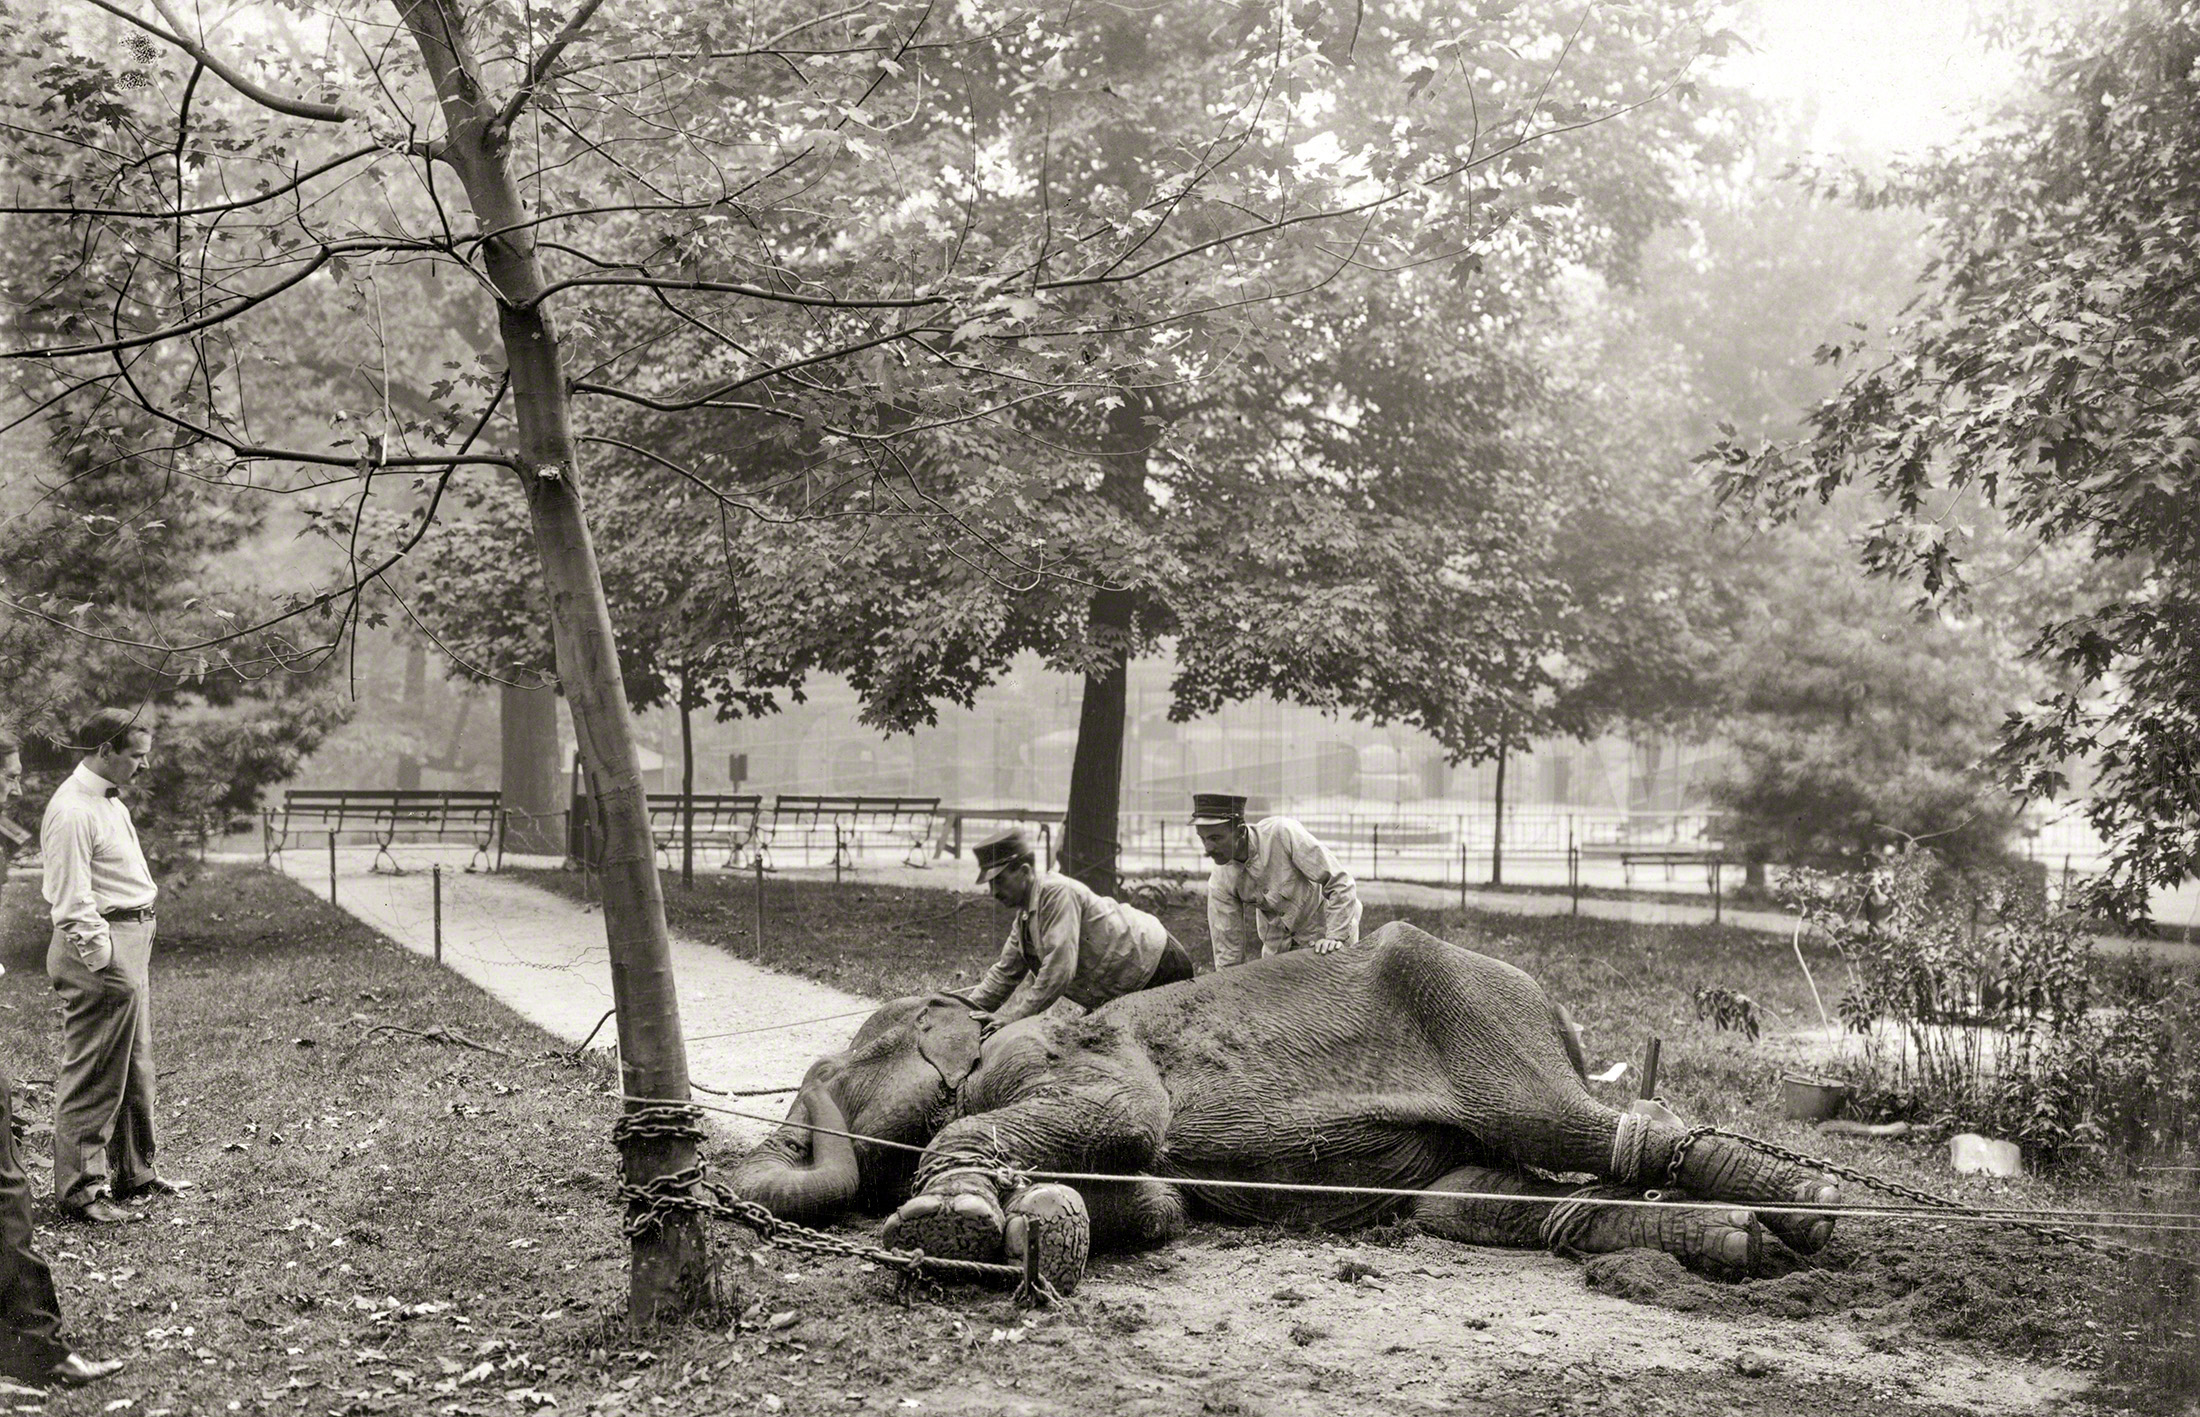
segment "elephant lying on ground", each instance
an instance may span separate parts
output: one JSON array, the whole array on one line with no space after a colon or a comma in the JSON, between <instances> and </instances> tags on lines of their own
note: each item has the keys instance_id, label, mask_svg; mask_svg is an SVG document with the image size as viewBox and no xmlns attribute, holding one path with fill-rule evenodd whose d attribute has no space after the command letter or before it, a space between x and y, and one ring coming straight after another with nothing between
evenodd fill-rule
<instances>
[{"instance_id":1,"label":"elephant lying on ground","mask_svg":"<svg viewBox=\"0 0 2200 1417\"><path fill-rule=\"evenodd\" d=\"M1695 1269L1727 1276L1785 1271L1794 1252L1813 1253L1831 1237L1832 1217L1791 1211L1754 1216L1746 1205L1833 1205L1838 1193L1825 1179L1721 1136L1699 1136L1603 1105L1586 1090L1578 1045L1562 1013L1525 972L1397 922L1341 953L1294 952L1117 999L1081 1019L1025 1018L984 1039L967 1003L948 997L896 999L862 1024L847 1050L816 1061L784 1125L737 1168L733 1188L791 1221L821 1221L852 1205L896 1210L885 1226L887 1243L945 1257L1018 1261L1031 1242L1059 1287L1076 1283L1090 1243L1113 1249L1168 1240L1196 1213L1233 1221L1353 1225L1410 1215L1430 1231L1469 1243L1595 1253L1640 1246L1664 1249ZM1564 1202L1353 1195L1178 1185L1190 1178L1571 1198ZM1593 1199L1640 1195L1647 1186L1732 1207L1699 1209L1594 1206ZM1011 1187L1008 1170L1137 1175L1137 1181ZM916 1153L812 1131L804 1123L925 1148ZM1592 1173L1603 1185L1570 1185L1535 1173Z\"/></svg>"}]
</instances>

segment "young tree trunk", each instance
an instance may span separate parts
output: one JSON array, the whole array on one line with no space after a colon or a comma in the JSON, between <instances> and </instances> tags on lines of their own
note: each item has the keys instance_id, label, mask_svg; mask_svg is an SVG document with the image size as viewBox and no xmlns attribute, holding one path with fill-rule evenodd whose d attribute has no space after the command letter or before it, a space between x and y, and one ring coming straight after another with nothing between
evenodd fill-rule
<instances>
[{"instance_id":1,"label":"young tree trunk","mask_svg":"<svg viewBox=\"0 0 2200 1417\"><path fill-rule=\"evenodd\" d=\"M558 668L585 761L598 787L605 831L602 885L624 1090L630 1097L685 1104L690 1093L660 885L656 872L644 788L605 595L578 485L570 400L556 329L538 300L545 285L525 207L508 159L507 137L465 36L465 15L455 0L399 0L399 8L434 81L447 129L439 155L457 172L481 232L482 264L495 291L518 428L518 471L549 593ZM681 1315L709 1297L707 1245L698 1212L680 1208L641 1230L631 1246L629 1326L638 1330ZM622 1159L625 1182L640 1187L697 1166L695 1141L677 1134L629 1140Z\"/></svg>"},{"instance_id":2,"label":"young tree trunk","mask_svg":"<svg viewBox=\"0 0 2200 1417\"><path fill-rule=\"evenodd\" d=\"M1102 894L1115 894L1119 884L1119 827L1122 767L1127 715L1127 647L1132 626L1133 600L1129 591L1103 590L1093 595L1088 625L1093 641L1119 646L1105 667L1086 674L1059 863L1062 870Z\"/></svg>"},{"instance_id":3,"label":"young tree trunk","mask_svg":"<svg viewBox=\"0 0 2200 1417\"><path fill-rule=\"evenodd\" d=\"M1501 744L1496 760L1493 812L1492 868L1490 882L1492 886L1502 885L1505 790L1507 762L1507 752Z\"/></svg>"},{"instance_id":4,"label":"young tree trunk","mask_svg":"<svg viewBox=\"0 0 2200 1417\"><path fill-rule=\"evenodd\" d=\"M692 728L693 698L689 673L684 663L681 669L679 687L680 736L682 760L681 792L682 796L682 833L681 878L684 887L692 887L694 856L694 758Z\"/></svg>"}]
</instances>

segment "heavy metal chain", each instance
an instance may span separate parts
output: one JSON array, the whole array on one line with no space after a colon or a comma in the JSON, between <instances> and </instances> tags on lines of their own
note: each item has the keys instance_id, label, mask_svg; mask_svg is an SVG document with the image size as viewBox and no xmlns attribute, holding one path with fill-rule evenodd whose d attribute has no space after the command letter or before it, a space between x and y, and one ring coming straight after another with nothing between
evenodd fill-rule
<instances>
[{"instance_id":1,"label":"heavy metal chain","mask_svg":"<svg viewBox=\"0 0 2200 1417\"><path fill-rule=\"evenodd\" d=\"M761 1204L734 1196L728 1188L708 1178L701 1162L638 1185L621 1183L617 1197L627 1208L624 1232L630 1240L661 1226L680 1212L706 1213L753 1228L768 1243L816 1256L849 1258L876 1263L897 1272L904 1297L929 1277L963 1281L1016 1282L1016 1302L1052 1304L1061 1297L1044 1277L1028 1273L1025 1267L926 1255L922 1250L895 1250L864 1241L840 1238L777 1217ZM666 1103L621 1115L614 1124L614 1143L647 1138L699 1140L704 1136L694 1109Z\"/></svg>"},{"instance_id":2,"label":"heavy metal chain","mask_svg":"<svg viewBox=\"0 0 2200 1417\"><path fill-rule=\"evenodd\" d=\"M1974 1208L1947 1197L1876 1176L1821 1157L1812 1156L1763 1140L1714 1126L1702 1125L1691 1128L1676 1146L1668 1169L1667 1186L1678 1189L1680 1172L1687 1153L1704 1136L1721 1136L1800 1167L1825 1172L1878 1191L1901 1197L1932 1208L1975 1214ZM2034 1221L1996 1218L1998 1222L2056 1242L2072 1244L2096 1253L2113 1253L2129 1256L2151 1253L2123 1242L2081 1234L2061 1227Z\"/></svg>"}]
</instances>

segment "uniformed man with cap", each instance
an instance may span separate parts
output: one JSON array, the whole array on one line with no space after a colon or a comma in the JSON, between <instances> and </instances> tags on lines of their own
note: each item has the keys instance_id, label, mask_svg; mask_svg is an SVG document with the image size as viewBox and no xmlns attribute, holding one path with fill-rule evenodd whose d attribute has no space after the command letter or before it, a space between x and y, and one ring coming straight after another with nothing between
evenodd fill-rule
<instances>
[{"instance_id":1,"label":"uniformed man with cap","mask_svg":"<svg viewBox=\"0 0 2200 1417\"><path fill-rule=\"evenodd\" d=\"M1193 978L1191 954L1153 915L1095 892L1077 879L1041 870L1025 832L1013 828L975 846L979 885L989 886L996 901L1017 913L999 957L967 998L976 1009L992 1014L986 1031L1044 1011L1063 996L1090 1010L1120 995Z\"/></svg>"},{"instance_id":2,"label":"uniformed man with cap","mask_svg":"<svg viewBox=\"0 0 2200 1417\"><path fill-rule=\"evenodd\" d=\"M1210 936L1216 969L1308 946L1324 954L1358 942L1362 909L1354 882L1330 850L1295 819L1271 815L1254 824L1245 821L1245 796L1204 791L1194 795L1193 824L1212 866L1208 894Z\"/></svg>"}]
</instances>

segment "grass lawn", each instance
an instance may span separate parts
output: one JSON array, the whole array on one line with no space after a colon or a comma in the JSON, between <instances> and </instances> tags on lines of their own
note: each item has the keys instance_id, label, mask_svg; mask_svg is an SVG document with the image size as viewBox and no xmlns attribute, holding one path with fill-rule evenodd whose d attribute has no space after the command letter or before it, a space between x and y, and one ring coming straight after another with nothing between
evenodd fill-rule
<instances>
[{"instance_id":1,"label":"grass lawn","mask_svg":"<svg viewBox=\"0 0 2200 1417\"><path fill-rule=\"evenodd\" d=\"M199 1185L128 1228L56 1225L41 1195L39 1247L56 1268L70 1335L89 1355L129 1360L120 1377L79 1392L0 1400L0 1409L161 1417L232 1411L338 1417L372 1414L815 1412L1388 1411L1389 1378L1319 1359L1345 1336L1294 1322L1280 1352L1357 1399L1241 1405L1259 1335L1279 1280L1220 1296L1240 1338L1160 1322L1187 1275L1256 1255L1334 1269L1328 1236L1200 1229L1177 1254L1110 1262L1116 1290L1149 1285L1147 1308L1092 1287L1059 1312L1018 1314L998 1292L953 1288L904 1308L876 1270L749 1246L741 1231L714 1226L721 1254L739 1265L741 1306L635 1346L621 1333L626 1261L613 1201L611 1073L566 1051L465 982L397 948L283 878L248 868L219 868L164 901L154 980L165 1168ZM1689 984L1719 981L1796 1017L1810 1005L1779 944L1736 932L1628 930L1600 923L1442 917L1429 923L1538 972L1583 1020L1596 1058L1632 1057L1651 1032L1666 1039L1668 1096L1686 1110L1950 1191L1931 1143L1903 1148L1823 1141L1768 1114L1773 1058L1692 1018ZM1795 1321L1898 1303L1896 1331L1972 1338L2003 1352L2109 1368L2193 1322L2189 1304L2135 1308L2118 1264L1953 1229L1910 1239L1849 1227L1840 1271L1699 1292L1698 1301ZM990 957L1004 919L982 896L772 882L765 960L876 995L976 974ZM58 1028L34 886L17 874L0 915L0 1048L24 1087L30 1158L44 1160ZM1537 1411L1850 1413L1875 1394L1855 1384L1767 1389L1765 1377L1651 1379L1620 1389L1554 1359L1533 1375ZM1419 1313L1447 1314L1470 1293L1503 1328L1503 1283L1458 1288L1452 1253L1392 1229L1388 1299L1429 1286ZM755 954L745 884L672 892L677 927ZM1512 1413L1524 1378L1437 1353L1429 1371L1488 1395L1452 1409ZM1583 1282L1544 1256L1507 1259L1578 1297ZM2054 1187L2028 1178L1989 1194L2048 1204ZM1186 906L1169 923L1202 955L1205 929ZM439 1026L495 1052L418 1037ZM1384 1362L1419 1361L1392 1344Z\"/></svg>"},{"instance_id":2,"label":"grass lawn","mask_svg":"<svg viewBox=\"0 0 2200 1417\"><path fill-rule=\"evenodd\" d=\"M163 1170L198 1183L185 1197L149 1204L146 1222L110 1229L55 1222L45 1189L59 1012L43 971L45 932L35 885L16 873L0 935L0 1048L24 1087L42 1250L60 1280L67 1336L90 1356L128 1359L122 1375L79 1393L52 1395L46 1411L207 1412L525 1411L537 1394L618 1380L608 1352L625 1347L608 1323L623 1303L625 1252L612 1203L610 1070L601 1062L574 1062L496 1002L265 871L219 868L164 901L153 975ZM441 1026L497 1052L431 1042L400 1030Z\"/></svg>"}]
</instances>

